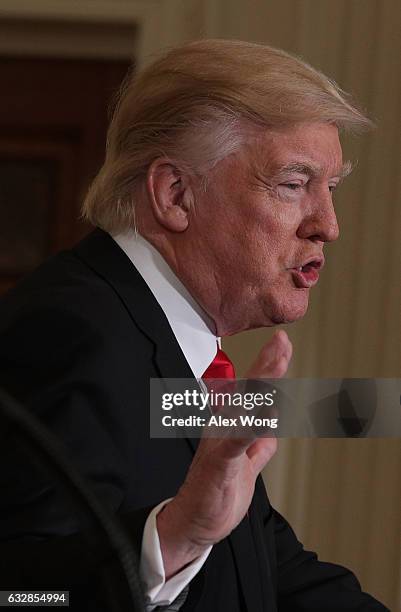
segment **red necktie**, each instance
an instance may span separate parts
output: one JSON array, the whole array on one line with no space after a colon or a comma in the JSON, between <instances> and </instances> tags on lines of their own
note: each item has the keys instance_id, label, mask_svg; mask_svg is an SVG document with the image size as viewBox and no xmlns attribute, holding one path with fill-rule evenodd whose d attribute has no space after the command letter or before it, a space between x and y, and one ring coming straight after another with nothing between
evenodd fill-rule
<instances>
[{"instance_id":1,"label":"red necktie","mask_svg":"<svg viewBox=\"0 0 401 612\"><path fill-rule=\"evenodd\" d=\"M209 379L211 378L220 379L224 378L235 379L235 372L233 364L223 350L222 351L218 346L216 355L211 363L203 374L201 379Z\"/></svg>"},{"instance_id":2,"label":"red necktie","mask_svg":"<svg viewBox=\"0 0 401 612\"><path fill-rule=\"evenodd\" d=\"M230 379L235 379L235 370L233 364L224 351L217 347L217 352L215 357L202 376L202 379L221 379L225 378ZM230 387L236 383L224 383L223 386L216 390L224 392L227 391L231 391ZM247 511L246 516L249 517L249 511ZM216 412L211 409L212 414ZM208 387L207 383L205 383Z\"/></svg>"}]
</instances>

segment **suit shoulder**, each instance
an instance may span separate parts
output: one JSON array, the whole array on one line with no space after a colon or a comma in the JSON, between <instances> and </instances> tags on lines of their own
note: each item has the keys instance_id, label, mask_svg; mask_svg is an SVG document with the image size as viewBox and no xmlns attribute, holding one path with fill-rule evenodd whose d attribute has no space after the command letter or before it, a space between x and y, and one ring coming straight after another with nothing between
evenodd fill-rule
<instances>
[{"instance_id":1,"label":"suit shoulder","mask_svg":"<svg viewBox=\"0 0 401 612\"><path fill-rule=\"evenodd\" d=\"M51 359L51 355L70 354L75 353L79 347L86 350L90 349L98 354L106 350L111 355L119 344L123 344L127 335L136 343L141 343L142 337L122 306L120 298L108 283L75 255L74 251L65 251L48 260L21 282L0 300L0 361L20 361L31 362Z\"/></svg>"},{"instance_id":2,"label":"suit shoulder","mask_svg":"<svg viewBox=\"0 0 401 612\"><path fill-rule=\"evenodd\" d=\"M108 285L92 270L87 266L75 255L74 251L63 251L46 261L20 281L16 286L3 296L0 302L0 310L3 318L8 311L20 311L24 309L38 308L42 304L67 302L73 307L77 298L80 304L97 300L100 293L104 299L110 292Z\"/></svg>"},{"instance_id":3,"label":"suit shoulder","mask_svg":"<svg viewBox=\"0 0 401 612\"><path fill-rule=\"evenodd\" d=\"M0 299L0 337L12 328L23 326L33 332L36 327L37 330L52 329L57 334L65 335L72 326L85 323L90 329L102 329L105 334L110 327L110 321L114 322L116 328L120 320L124 318L124 311L121 307L121 300L109 283L79 258L74 250L68 250L53 256L19 282L16 286Z\"/></svg>"}]
</instances>

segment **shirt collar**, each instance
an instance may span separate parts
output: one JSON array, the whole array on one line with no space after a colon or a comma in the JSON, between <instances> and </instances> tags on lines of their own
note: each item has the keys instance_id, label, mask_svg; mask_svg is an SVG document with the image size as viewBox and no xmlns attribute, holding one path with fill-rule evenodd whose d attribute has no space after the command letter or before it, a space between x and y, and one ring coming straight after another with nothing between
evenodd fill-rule
<instances>
[{"instance_id":1,"label":"shirt collar","mask_svg":"<svg viewBox=\"0 0 401 612\"><path fill-rule=\"evenodd\" d=\"M193 298L171 269L158 251L140 235L132 231L111 237L125 253L139 272L167 317L172 330L189 365L195 377L199 379L215 357L218 344L220 347L220 338L216 337L214 323L205 312Z\"/></svg>"}]
</instances>

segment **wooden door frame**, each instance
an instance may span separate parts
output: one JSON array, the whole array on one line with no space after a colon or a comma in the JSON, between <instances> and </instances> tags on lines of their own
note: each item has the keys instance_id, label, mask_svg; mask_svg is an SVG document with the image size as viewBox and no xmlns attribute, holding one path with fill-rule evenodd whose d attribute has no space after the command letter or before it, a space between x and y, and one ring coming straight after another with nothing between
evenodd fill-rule
<instances>
[{"instance_id":1,"label":"wooden door frame","mask_svg":"<svg viewBox=\"0 0 401 612\"><path fill-rule=\"evenodd\" d=\"M19 22L23 28L24 20L35 21L39 23L53 21L69 23L73 22L100 23L109 24L111 29L120 24L132 24L135 35L133 35L132 50L128 49L126 57L135 57L137 66L141 67L152 59L152 55L160 49L194 38L207 37L210 32L210 13L212 5L211 0L149 0L82 0L78 3L67 0L35 0L34 6L27 6L26 0L2 0L0 10L0 27L11 20L14 28ZM3 40L0 49L0 54L16 54L11 40L7 45L7 37L2 36ZM24 54L36 55L35 40L30 44L29 39L24 38ZM52 52L51 39L48 43L48 55ZM77 43L74 39L74 48ZM85 50L83 45L83 55Z\"/></svg>"}]
</instances>

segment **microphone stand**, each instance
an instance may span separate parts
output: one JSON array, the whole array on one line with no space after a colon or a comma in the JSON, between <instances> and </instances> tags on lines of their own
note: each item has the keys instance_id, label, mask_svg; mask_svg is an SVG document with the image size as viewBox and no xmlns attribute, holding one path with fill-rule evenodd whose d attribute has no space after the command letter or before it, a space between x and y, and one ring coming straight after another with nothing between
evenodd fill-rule
<instances>
[{"instance_id":1,"label":"microphone stand","mask_svg":"<svg viewBox=\"0 0 401 612\"><path fill-rule=\"evenodd\" d=\"M66 485L76 502L91 516L106 535L108 540L118 559L127 583L132 612L145 612L144 600L139 577L137 557L125 532L115 518L104 507L89 487L84 478L76 469L67 455L59 440L32 414L4 390L0 388L0 414L24 434L29 443L29 448L34 452L35 456L46 460L59 479ZM126 606L115 608L115 601L113 610L121 610L129 612Z\"/></svg>"}]
</instances>

